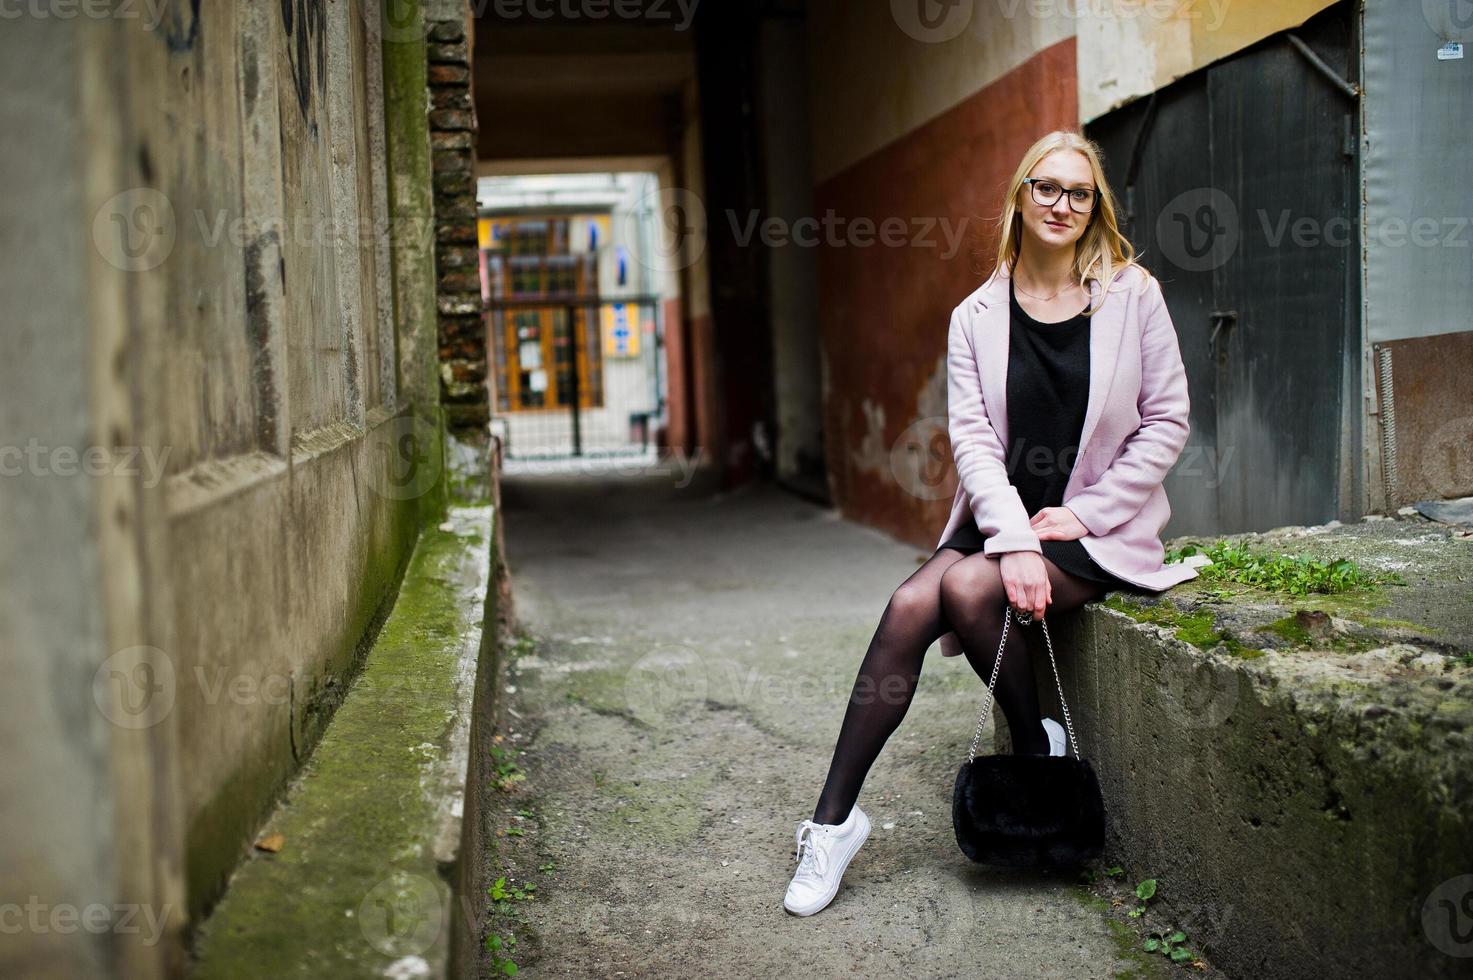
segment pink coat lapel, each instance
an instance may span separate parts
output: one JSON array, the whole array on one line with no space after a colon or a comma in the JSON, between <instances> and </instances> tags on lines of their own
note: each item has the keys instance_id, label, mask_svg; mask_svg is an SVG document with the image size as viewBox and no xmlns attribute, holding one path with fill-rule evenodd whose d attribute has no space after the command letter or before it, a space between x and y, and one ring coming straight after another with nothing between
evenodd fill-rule
<instances>
[{"instance_id":1,"label":"pink coat lapel","mask_svg":"<svg viewBox=\"0 0 1473 980\"><path fill-rule=\"evenodd\" d=\"M1004 447L1009 444L1007 416L1006 381L1010 342L1009 278L1004 269L979 292L976 299L978 313L974 323L974 339L977 346L982 394L988 415ZM1090 328L1090 376L1087 409L1081 432L1080 455L1084 455L1102 414L1114 376L1123 332L1125 303L1114 295L1092 316ZM1100 284L1091 279L1091 307L1099 302ZM1065 495L1073 493L1078 472L1076 468Z\"/></svg>"}]
</instances>

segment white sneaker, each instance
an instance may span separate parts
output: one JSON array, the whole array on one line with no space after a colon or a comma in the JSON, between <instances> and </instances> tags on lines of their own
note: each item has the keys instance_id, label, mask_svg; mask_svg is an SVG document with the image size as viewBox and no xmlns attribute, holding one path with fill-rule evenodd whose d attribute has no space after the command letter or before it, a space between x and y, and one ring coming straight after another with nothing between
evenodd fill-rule
<instances>
[{"instance_id":1,"label":"white sneaker","mask_svg":"<svg viewBox=\"0 0 1473 980\"><path fill-rule=\"evenodd\" d=\"M870 821L856 803L844 822L839 824L819 824L808 818L799 825L796 836L798 867L788 887L784 902L786 910L798 916L809 916L821 910L831 902L837 891L843 874L854 855L870 834Z\"/></svg>"},{"instance_id":2,"label":"white sneaker","mask_svg":"<svg viewBox=\"0 0 1473 980\"><path fill-rule=\"evenodd\" d=\"M1066 740L1064 728L1054 719L1046 717L1042 719L1042 724L1048 736L1050 744L1050 756L1066 756Z\"/></svg>"}]
</instances>

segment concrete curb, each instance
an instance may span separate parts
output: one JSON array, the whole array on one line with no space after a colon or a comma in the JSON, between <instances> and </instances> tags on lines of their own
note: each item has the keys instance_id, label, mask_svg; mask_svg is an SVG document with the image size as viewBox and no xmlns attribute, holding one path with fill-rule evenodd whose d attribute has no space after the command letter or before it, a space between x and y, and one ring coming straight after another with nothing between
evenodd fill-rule
<instances>
[{"instance_id":1,"label":"concrete curb","mask_svg":"<svg viewBox=\"0 0 1473 980\"><path fill-rule=\"evenodd\" d=\"M279 846L276 851L259 850L237 870L224 897L197 934L195 977L354 977L470 975L479 941L481 863L473 851L483 840L475 822L475 794L464 795L480 728L477 716L495 692L482 690L497 677L494 622L487 605L492 587L492 506L452 506L446 523L422 532L395 605L349 694L257 840Z\"/></svg>"},{"instance_id":2,"label":"concrete curb","mask_svg":"<svg viewBox=\"0 0 1473 980\"><path fill-rule=\"evenodd\" d=\"M1099 773L1108 811L1107 863L1123 865L1130 881L1157 878L1160 896L1194 947L1231 975L1259 977L1465 975L1473 937L1459 931L1458 912L1473 890L1473 668L1402 643L1359 652L1253 651L1252 659L1203 649L1176 638L1173 631L1095 602L1051 627L1080 747ZM1046 714L1058 708L1046 656L1033 657ZM1005 724L997 741L1006 750Z\"/></svg>"}]
</instances>

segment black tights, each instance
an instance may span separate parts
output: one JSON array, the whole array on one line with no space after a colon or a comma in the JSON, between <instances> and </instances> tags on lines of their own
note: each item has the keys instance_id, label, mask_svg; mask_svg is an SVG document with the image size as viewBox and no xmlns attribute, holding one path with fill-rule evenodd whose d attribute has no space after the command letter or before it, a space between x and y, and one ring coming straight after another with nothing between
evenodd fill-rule
<instances>
[{"instance_id":1,"label":"black tights","mask_svg":"<svg viewBox=\"0 0 1473 980\"><path fill-rule=\"evenodd\" d=\"M886 607L861 664L840 731L831 766L813 817L817 823L841 823L852 809L870 767L907 712L917 684L926 650L949 630L955 629L969 663L984 683L991 675L1007 602L998 558L943 547L896 589ZM1007 647L996 685L996 700L1008 723L1015 753L1047 754L1049 747L1040 712L1037 687L1023 631L1016 622L1009 629ZM1105 587L1071 575L1044 558L1053 593L1046 617L1068 611L1102 595Z\"/></svg>"}]
</instances>

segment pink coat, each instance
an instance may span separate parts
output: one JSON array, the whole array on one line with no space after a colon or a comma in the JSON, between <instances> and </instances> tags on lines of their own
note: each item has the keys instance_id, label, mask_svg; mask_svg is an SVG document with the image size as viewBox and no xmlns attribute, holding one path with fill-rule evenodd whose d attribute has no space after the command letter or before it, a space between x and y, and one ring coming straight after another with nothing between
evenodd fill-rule
<instances>
[{"instance_id":1,"label":"pink coat","mask_svg":"<svg viewBox=\"0 0 1473 980\"><path fill-rule=\"evenodd\" d=\"M1182 563L1163 564L1164 548L1159 535L1171 513L1162 482L1185 445L1189 430L1188 387L1177 339L1158 281L1135 265L1116 273L1104 304L1090 319L1090 386L1080 445L1062 501L1088 530L1080 542L1099 565L1128 582L1157 591L1197 576L1195 569ZM954 309L950 322L947 357L949 432L959 483L938 547L969 519L987 536L984 554L1042 549L1018 493L1008 480L1003 447L1008 443L1006 392L1010 313L1008 273L1004 267ZM952 632L941 638L943 656L962 654L960 639ZM1092 308L1099 301L1100 283L1091 281Z\"/></svg>"}]
</instances>

